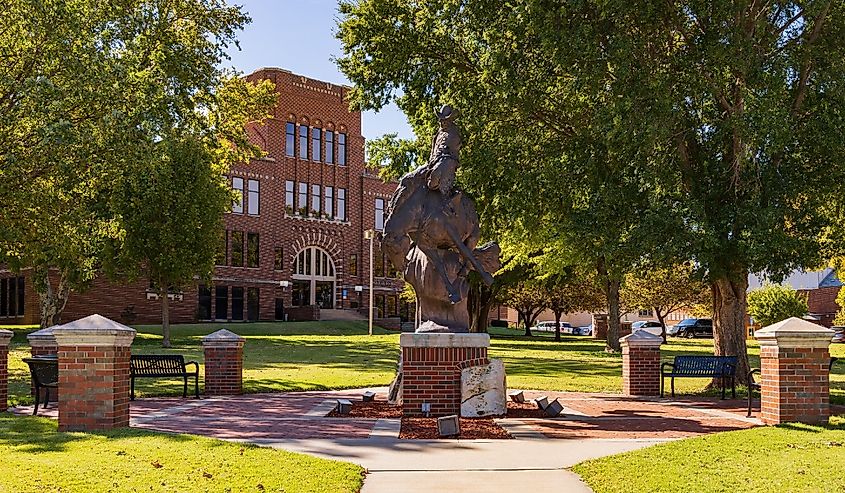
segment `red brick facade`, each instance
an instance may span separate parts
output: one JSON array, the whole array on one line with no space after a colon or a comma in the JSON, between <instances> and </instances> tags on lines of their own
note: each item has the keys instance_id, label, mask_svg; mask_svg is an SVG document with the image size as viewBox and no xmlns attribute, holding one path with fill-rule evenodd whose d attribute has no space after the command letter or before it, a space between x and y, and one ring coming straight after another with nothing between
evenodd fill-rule
<instances>
[{"instance_id":1,"label":"red brick facade","mask_svg":"<svg viewBox=\"0 0 845 493\"><path fill-rule=\"evenodd\" d=\"M104 430L129 426L129 369L130 347L80 345L59 346L58 356L59 362L59 431L81 431Z\"/></svg>"},{"instance_id":2,"label":"red brick facade","mask_svg":"<svg viewBox=\"0 0 845 493\"><path fill-rule=\"evenodd\" d=\"M820 287L815 289L799 290L799 293L806 295L808 304L808 311L810 315L818 317L820 326L831 327L833 324L833 320L840 308L836 301L837 296L841 287L837 286L829 286L827 287Z\"/></svg>"},{"instance_id":3,"label":"red brick facade","mask_svg":"<svg viewBox=\"0 0 845 493\"><path fill-rule=\"evenodd\" d=\"M248 76L251 81L268 80L275 84L280 100L271 117L262 124L249 126L250 139L267 153L266 157L233 167L230 179L242 180L243 194L242 212L225 214L227 236L225 261L215 269L211 286L201 289L195 286L175 295L170 304L170 320L176 324L203 320L283 320L289 307L315 302L324 308L353 309L368 306L369 243L363 236L364 230L376 227L376 199L388 201L397 184L383 182L366 169L360 112L350 112L346 98L348 88L303 77L281 69L261 69ZM114 283L98 278L85 293L72 293L62 316L63 321L74 320L95 312L125 324L160 323L160 303L146 280L128 283ZM399 293L404 283L391 277L392 267L376 247L375 316L393 316L399 313ZM309 247L315 247L326 254L331 264L330 275L311 284L307 302L294 303L295 282L316 276L294 272L294 263L299 253ZM10 323L38 324L38 301L25 271L25 314L0 320ZM287 182L293 184L293 207L286 206ZM252 239L257 238L257 262L250 266ZM288 123L293 124L293 156L289 156ZM319 213L311 210L314 191L318 191ZM300 131L305 135L306 154L300 152ZM305 204L298 199L301 184L306 188ZM13 277L10 271L0 271L0 278ZM249 189L257 184L257 201ZM332 156L330 164L326 152L330 147ZM241 248L235 246L235 239L240 240ZM340 143L345 137L345 153Z\"/></svg>"},{"instance_id":4,"label":"red brick facade","mask_svg":"<svg viewBox=\"0 0 845 493\"><path fill-rule=\"evenodd\" d=\"M4 412L8 407L8 361L9 347L12 335L11 331L0 330L0 412Z\"/></svg>"},{"instance_id":5,"label":"red brick facade","mask_svg":"<svg viewBox=\"0 0 845 493\"><path fill-rule=\"evenodd\" d=\"M623 364L622 374L623 386L623 394L627 396L658 396L660 392L660 344L663 339L643 331L621 338Z\"/></svg>"},{"instance_id":6,"label":"red brick facade","mask_svg":"<svg viewBox=\"0 0 845 493\"><path fill-rule=\"evenodd\" d=\"M422 403L430 403L430 416L440 416L459 413L461 401L461 370L468 367L489 364L487 347L408 347L402 346L402 370L403 374L402 395L403 413L407 416L422 416Z\"/></svg>"},{"instance_id":7,"label":"red brick facade","mask_svg":"<svg viewBox=\"0 0 845 493\"><path fill-rule=\"evenodd\" d=\"M225 330L220 330L203 338L205 372L204 381L206 395L237 395L243 393L243 352L244 338Z\"/></svg>"},{"instance_id":8,"label":"red brick facade","mask_svg":"<svg viewBox=\"0 0 845 493\"><path fill-rule=\"evenodd\" d=\"M830 355L827 348L781 347L773 346L761 346L761 420L767 424L774 425L789 422L800 422L814 424L827 423L829 416L829 367Z\"/></svg>"}]
</instances>

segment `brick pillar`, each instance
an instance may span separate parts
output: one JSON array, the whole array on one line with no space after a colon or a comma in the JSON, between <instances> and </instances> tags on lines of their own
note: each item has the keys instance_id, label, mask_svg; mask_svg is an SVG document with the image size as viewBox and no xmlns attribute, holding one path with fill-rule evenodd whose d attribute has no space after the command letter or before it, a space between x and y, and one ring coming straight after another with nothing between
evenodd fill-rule
<instances>
[{"instance_id":1,"label":"brick pillar","mask_svg":"<svg viewBox=\"0 0 845 493\"><path fill-rule=\"evenodd\" d=\"M130 347L135 335L135 330L96 314L70 323L54 327L53 332L58 345L59 387L58 413L60 431L85 431L106 430L129 426L129 369Z\"/></svg>"},{"instance_id":2,"label":"brick pillar","mask_svg":"<svg viewBox=\"0 0 845 493\"><path fill-rule=\"evenodd\" d=\"M8 408L8 361L9 347L13 334L14 333L8 330L0 330L0 412L5 412Z\"/></svg>"},{"instance_id":3,"label":"brick pillar","mask_svg":"<svg viewBox=\"0 0 845 493\"><path fill-rule=\"evenodd\" d=\"M235 395L243 393L243 352L244 338L225 329L221 329L204 337L202 341L205 356L204 371L205 393L209 395Z\"/></svg>"},{"instance_id":4,"label":"brick pillar","mask_svg":"<svg viewBox=\"0 0 845 493\"><path fill-rule=\"evenodd\" d=\"M793 317L755 331L755 337L760 341L761 350L761 419L765 424L772 425L788 422L799 422L813 424L827 423L829 416L829 345L834 332L821 326L798 318Z\"/></svg>"},{"instance_id":5,"label":"brick pillar","mask_svg":"<svg viewBox=\"0 0 845 493\"><path fill-rule=\"evenodd\" d=\"M608 316L605 314L593 314L593 331L592 335L593 339L600 340L607 340L608 324Z\"/></svg>"},{"instance_id":6,"label":"brick pillar","mask_svg":"<svg viewBox=\"0 0 845 493\"><path fill-rule=\"evenodd\" d=\"M29 343L31 352L31 356L35 357L42 356L53 356L58 354L58 348L53 331L54 326L33 332L27 335L27 339ZM42 389L42 403L44 400L47 389ZM34 385L31 385L31 395L35 396L35 390ZM57 391L52 392L54 400Z\"/></svg>"},{"instance_id":7,"label":"brick pillar","mask_svg":"<svg viewBox=\"0 0 845 493\"><path fill-rule=\"evenodd\" d=\"M658 396L660 389L660 346L662 342L662 338L646 331L638 331L620 339L623 358L623 394L627 396Z\"/></svg>"},{"instance_id":8,"label":"brick pillar","mask_svg":"<svg viewBox=\"0 0 845 493\"><path fill-rule=\"evenodd\" d=\"M403 333L400 337L400 344L402 352L402 396L403 414L407 416L422 416L422 403L431 404L430 416L439 416L459 413L461 401L461 370L468 367L489 364L487 353L489 345L489 335L482 333L463 334L441 333Z\"/></svg>"}]
</instances>

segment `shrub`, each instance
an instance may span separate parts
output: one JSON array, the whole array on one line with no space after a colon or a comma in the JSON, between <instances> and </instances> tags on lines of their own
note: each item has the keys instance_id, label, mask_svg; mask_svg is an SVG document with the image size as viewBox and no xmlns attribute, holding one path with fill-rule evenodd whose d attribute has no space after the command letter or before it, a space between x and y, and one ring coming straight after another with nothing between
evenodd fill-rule
<instances>
[{"instance_id":1,"label":"shrub","mask_svg":"<svg viewBox=\"0 0 845 493\"><path fill-rule=\"evenodd\" d=\"M747 297L748 313L758 323L765 326L781 321L790 317L804 317L808 312L807 297L799 293L790 286L769 284L750 292Z\"/></svg>"}]
</instances>

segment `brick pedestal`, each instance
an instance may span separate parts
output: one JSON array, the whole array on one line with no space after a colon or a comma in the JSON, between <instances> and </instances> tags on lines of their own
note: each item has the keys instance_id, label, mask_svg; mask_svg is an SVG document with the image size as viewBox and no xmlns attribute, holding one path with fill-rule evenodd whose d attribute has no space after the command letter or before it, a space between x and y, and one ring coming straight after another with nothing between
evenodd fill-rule
<instances>
[{"instance_id":1,"label":"brick pedestal","mask_svg":"<svg viewBox=\"0 0 845 493\"><path fill-rule=\"evenodd\" d=\"M662 338L646 331L638 331L620 339L623 359L623 394L627 396L658 396L660 392L660 346L662 342Z\"/></svg>"},{"instance_id":2,"label":"brick pedestal","mask_svg":"<svg viewBox=\"0 0 845 493\"><path fill-rule=\"evenodd\" d=\"M243 368L243 352L244 338L225 329L222 329L203 338L203 344L205 359L205 378L205 393L209 395L237 395L243 392L242 378Z\"/></svg>"},{"instance_id":3,"label":"brick pedestal","mask_svg":"<svg viewBox=\"0 0 845 493\"><path fill-rule=\"evenodd\" d=\"M407 416L421 416L423 403L431 404L430 416L440 416L459 413L461 401L461 370L468 367L488 364L489 334L404 333L399 337L402 354L402 392L403 414Z\"/></svg>"},{"instance_id":4,"label":"brick pedestal","mask_svg":"<svg viewBox=\"0 0 845 493\"><path fill-rule=\"evenodd\" d=\"M608 320L607 315L603 314L593 314L593 330L592 335L593 339L600 340L607 340L608 324Z\"/></svg>"},{"instance_id":5,"label":"brick pedestal","mask_svg":"<svg viewBox=\"0 0 845 493\"><path fill-rule=\"evenodd\" d=\"M761 348L761 419L765 424L772 425L788 422L799 422L813 424L827 423L829 416L829 345L834 332L816 324L794 317L769 326L755 332L755 337L759 340Z\"/></svg>"},{"instance_id":6,"label":"brick pedestal","mask_svg":"<svg viewBox=\"0 0 845 493\"><path fill-rule=\"evenodd\" d=\"M5 412L8 408L8 360L9 348L13 333L7 330L0 330L0 412Z\"/></svg>"},{"instance_id":7,"label":"brick pedestal","mask_svg":"<svg viewBox=\"0 0 845 493\"><path fill-rule=\"evenodd\" d=\"M58 346L53 331L54 326L39 330L31 333L26 336L30 346L31 356L35 357L40 356L50 356L57 355L58 351ZM42 389L42 403L46 396L47 389ZM31 395L35 396L35 387L31 384ZM51 393L54 400L57 399L55 388Z\"/></svg>"},{"instance_id":8,"label":"brick pedestal","mask_svg":"<svg viewBox=\"0 0 845 493\"><path fill-rule=\"evenodd\" d=\"M67 324L54 327L53 332L58 346L59 388L58 410L60 431L84 431L107 430L129 426L129 369L130 347L135 335L135 330L96 314Z\"/></svg>"}]
</instances>

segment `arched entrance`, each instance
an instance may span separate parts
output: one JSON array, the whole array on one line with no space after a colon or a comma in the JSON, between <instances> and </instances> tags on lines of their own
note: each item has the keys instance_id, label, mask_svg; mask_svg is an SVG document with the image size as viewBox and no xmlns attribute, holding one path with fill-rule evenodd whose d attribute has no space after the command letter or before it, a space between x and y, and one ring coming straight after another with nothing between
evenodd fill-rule
<instances>
[{"instance_id":1,"label":"arched entrance","mask_svg":"<svg viewBox=\"0 0 845 493\"><path fill-rule=\"evenodd\" d=\"M309 246L302 249L295 258L292 270L292 306L300 306L317 305L322 309L334 309L336 282L334 262L329 254L324 250L315 246Z\"/></svg>"}]
</instances>

